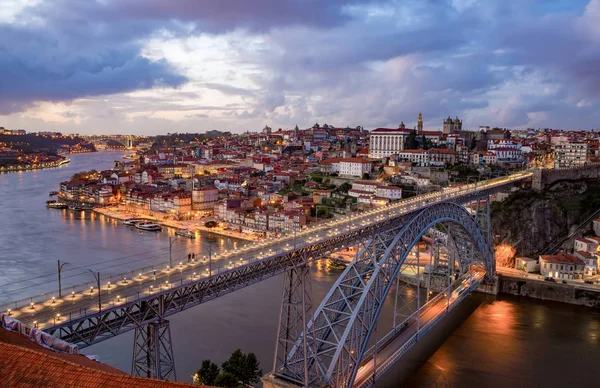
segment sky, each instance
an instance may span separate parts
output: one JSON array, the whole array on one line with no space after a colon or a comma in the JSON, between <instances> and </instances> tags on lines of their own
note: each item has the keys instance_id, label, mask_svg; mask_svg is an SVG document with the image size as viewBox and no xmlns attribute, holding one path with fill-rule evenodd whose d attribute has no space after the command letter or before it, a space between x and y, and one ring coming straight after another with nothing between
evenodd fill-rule
<instances>
[{"instance_id":1,"label":"sky","mask_svg":"<svg viewBox=\"0 0 600 388\"><path fill-rule=\"evenodd\" d=\"M275 128L311 127L314 123L367 128L414 126L419 112L423 112L425 129L440 130L444 117L459 116L468 130L484 125L512 128L545 127L570 129L599 128L600 119L600 0L122 0L0 0L0 127L87 134L95 133L148 135L180 132L202 132L214 129L233 132L258 131L266 125Z\"/></svg>"}]
</instances>

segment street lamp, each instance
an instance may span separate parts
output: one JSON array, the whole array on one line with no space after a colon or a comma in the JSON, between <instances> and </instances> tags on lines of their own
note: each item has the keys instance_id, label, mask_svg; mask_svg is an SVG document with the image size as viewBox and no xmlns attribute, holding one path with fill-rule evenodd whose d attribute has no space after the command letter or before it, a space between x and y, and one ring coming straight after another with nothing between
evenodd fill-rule
<instances>
[{"instance_id":1,"label":"street lamp","mask_svg":"<svg viewBox=\"0 0 600 388\"><path fill-rule=\"evenodd\" d=\"M169 236L169 266L172 267L172 247L173 243L180 237L177 235L176 234L174 239L173 236Z\"/></svg>"},{"instance_id":2,"label":"street lamp","mask_svg":"<svg viewBox=\"0 0 600 388\"><path fill-rule=\"evenodd\" d=\"M100 276L100 272L95 272L88 268L69 263L65 261L61 263L58 259L58 278L59 294L59 298L62 298L62 292L61 275L62 269L67 263L77 268L85 270L90 272L96 281L98 288L98 301L99 313L101 310L101 297ZM52 299L52 303L55 303L55 298L53 295ZM72 296L74 299L74 292L72 292ZM91 287L92 293L93 291L93 287Z\"/></svg>"}]
</instances>

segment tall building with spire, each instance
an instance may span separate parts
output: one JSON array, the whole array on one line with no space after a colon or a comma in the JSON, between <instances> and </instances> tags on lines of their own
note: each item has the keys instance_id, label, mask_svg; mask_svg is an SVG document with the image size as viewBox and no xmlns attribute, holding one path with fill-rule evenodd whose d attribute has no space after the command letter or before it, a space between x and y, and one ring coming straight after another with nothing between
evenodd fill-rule
<instances>
[{"instance_id":1,"label":"tall building with spire","mask_svg":"<svg viewBox=\"0 0 600 388\"><path fill-rule=\"evenodd\" d=\"M423 129L423 118L422 113L419 113L417 127L417 133L422 133Z\"/></svg>"}]
</instances>

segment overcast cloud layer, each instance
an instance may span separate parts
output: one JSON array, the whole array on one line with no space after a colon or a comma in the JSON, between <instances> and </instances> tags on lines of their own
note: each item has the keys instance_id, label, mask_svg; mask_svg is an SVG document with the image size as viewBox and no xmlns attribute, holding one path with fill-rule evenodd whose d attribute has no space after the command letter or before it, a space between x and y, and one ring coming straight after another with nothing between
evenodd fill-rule
<instances>
[{"instance_id":1,"label":"overcast cloud layer","mask_svg":"<svg viewBox=\"0 0 600 388\"><path fill-rule=\"evenodd\" d=\"M427 129L439 129L445 116L460 116L469 129L484 125L510 127L597 128L600 116L600 0L326 0L195 0L3 0L0 4L0 127L70 132L153 134L171 132L192 132L218 129L238 132L259 130L265 123L275 128L308 127L315 122L346 126L397 126L402 120L411 127L422 110Z\"/></svg>"}]
</instances>

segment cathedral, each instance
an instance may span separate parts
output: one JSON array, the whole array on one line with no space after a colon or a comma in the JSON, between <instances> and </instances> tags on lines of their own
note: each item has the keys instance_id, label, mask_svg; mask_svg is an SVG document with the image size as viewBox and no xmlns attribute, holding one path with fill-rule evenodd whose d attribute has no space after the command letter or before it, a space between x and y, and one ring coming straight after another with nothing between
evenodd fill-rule
<instances>
[{"instance_id":1,"label":"cathedral","mask_svg":"<svg viewBox=\"0 0 600 388\"><path fill-rule=\"evenodd\" d=\"M443 133L445 134L456 133L462 131L462 120L460 120L457 116L453 121L450 116L444 120L443 127Z\"/></svg>"}]
</instances>

